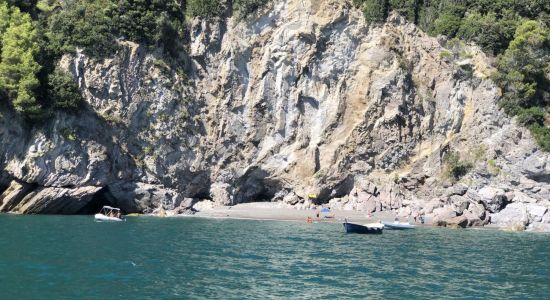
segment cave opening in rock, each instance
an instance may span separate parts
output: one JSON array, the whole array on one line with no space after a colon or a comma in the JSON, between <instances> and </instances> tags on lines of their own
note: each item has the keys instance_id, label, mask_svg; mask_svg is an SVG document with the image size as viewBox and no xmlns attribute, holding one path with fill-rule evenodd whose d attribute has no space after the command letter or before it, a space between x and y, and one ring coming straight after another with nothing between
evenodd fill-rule
<instances>
[{"instance_id":1,"label":"cave opening in rock","mask_svg":"<svg viewBox=\"0 0 550 300\"><path fill-rule=\"evenodd\" d=\"M91 215L95 214L99 212L103 206L115 206L116 201L109 191L107 187L104 187L96 193L94 195L90 201L76 213L84 216L85 215Z\"/></svg>"},{"instance_id":2,"label":"cave opening in rock","mask_svg":"<svg viewBox=\"0 0 550 300\"><path fill-rule=\"evenodd\" d=\"M281 188L281 182L271 177L269 172L257 167L255 167L248 170L237 182L234 186L234 204L240 203L257 202L268 202L272 201L275 195Z\"/></svg>"},{"instance_id":3,"label":"cave opening in rock","mask_svg":"<svg viewBox=\"0 0 550 300\"><path fill-rule=\"evenodd\" d=\"M259 180L255 179L253 180L248 180L242 185L238 187L236 195L235 194L236 203L261 202L272 202L277 192L282 189L279 182L272 180L263 179Z\"/></svg>"},{"instance_id":4,"label":"cave opening in rock","mask_svg":"<svg viewBox=\"0 0 550 300\"><path fill-rule=\"evenodd\" d=\"M249 198L244 201L247 202L271 202L273 199L275 194L271 189L267 188L265 188L260 192Z\"/></svg>"},{"instance_id":5,"label":"cave opening in rock","mask_svg":"<svg viewBox=\"0 0 550 300\"><path fill-rule=\"evenodd\" d=\"M9 185L4 185L0 183L0 195L2 194L8 189Z\"/></svg>"}]
</instances>

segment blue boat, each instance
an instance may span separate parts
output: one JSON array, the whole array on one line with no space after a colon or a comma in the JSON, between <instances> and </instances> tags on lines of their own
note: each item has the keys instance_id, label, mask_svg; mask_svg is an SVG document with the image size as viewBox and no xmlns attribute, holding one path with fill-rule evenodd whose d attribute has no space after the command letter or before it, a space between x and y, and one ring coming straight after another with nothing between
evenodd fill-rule
<instances>
[{"instance_id":1,"label":"blue boat","mask_svg":"<svg viewBox=\"0 0 550 300\"><path fill-rule=\"evenodd\" d=\"M358 224L350 223L345 220L343 224L343 225L345 229L346 233L372 234L382 234L384 226L383 224L377 223L368 224L362 225Z\"/></svg>"},{"instance_id":2,"label":"blue boat","mask_svg":"<svg viewBox=\"0 0 550 300\"><path fill-rule=\"evenodd\" d=\"M391 223L389 222L382 222L385 228L393 230L400 230L413 229L417 226L408 223L404 223L396 221Z\"/></svg>"}]
</instances>

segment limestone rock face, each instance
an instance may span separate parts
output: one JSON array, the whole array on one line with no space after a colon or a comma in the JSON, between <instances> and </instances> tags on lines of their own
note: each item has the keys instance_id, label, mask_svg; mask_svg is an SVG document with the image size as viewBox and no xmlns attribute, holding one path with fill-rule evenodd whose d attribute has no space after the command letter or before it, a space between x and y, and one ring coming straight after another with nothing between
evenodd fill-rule
<instances>
[{"instance_id":1,"label":"limestone rock face","mask_svg":"<svg viewBox=\"0 0 550 300\"><path fill-rule=\"evenodd\" d=\"M108 190L110 194L112 204L128 213L147 212L152 212L151 208L172 208L180 206L180 205L184 199L177 191L163 187L165 186L148 184L137 182L119 182L108 186Z\"/></svg>"},{"instance_id":2,"label":"limestone rock face","mask_svg":"<svg viewBox=\"0 0 550 300\"><path fill-rule=\"evenodd\" d=\"M121 49L115 56L98 61L79 53L64 56L60 64L74 75L85 98L84 109L77 114L59 112L41 128L30 128L9 109L1 108L4 117L0 119L0 168L0 211L13 211L24 206L23 198L33 199L32 213L76 210L78 206L48 205L58 195L68 200L77 195L91 207L103 203L123 206L128 211L149 212L161 207L167 211L179 206L184 198L211 199L215 205L230 205L242 202L280 200L302 207L312 205L307 195L316 193L315 204L327 203L343 209L398 212L403 215L430 215L444 206L456 215L470 213L485 222L485 211L494 215L508 208L503 217L515 218L514 200L549 207L542 201L550 196L550 158L536 144L528 131L518 126L498 108L499 90L488 77L492 70L489 60L477 46L464 45L462 51L472 58L455 60L444 58L439 54L447 48L446 40L430 37L398 15L392 15L384 25L367 25L362 13L348 1L324 0L274 0L270 6L239 21L233 18L191 22L189 47L182 51L177 66L168 64L142 46L121 41ZM451 151L456 151L475 167L457 183L444 177L445 157ZM538 210L532 219L540 219Z\"/></svg>"},{"instance_id":3,"label":"limestone rock face","mask_svg":"<svg viewBox=\"0 0 550 300\"><path fill-rule=\"evenodd\" d=\"M18 205L12 210L18 213L33 214L39 213L46 214L74 214L79 212L83 207L89 203L91 199L101 188L93 186L89 186L71 189L69 188L61 188L41 187L26 195Z\"/></svg>"}]
</instances>

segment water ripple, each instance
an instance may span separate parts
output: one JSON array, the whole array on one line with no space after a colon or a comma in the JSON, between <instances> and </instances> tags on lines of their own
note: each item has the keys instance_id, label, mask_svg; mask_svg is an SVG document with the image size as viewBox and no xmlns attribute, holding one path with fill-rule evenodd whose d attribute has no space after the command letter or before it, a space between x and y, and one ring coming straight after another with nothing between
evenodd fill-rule
<instances>
[{"instance_id":1,"label":"water ripple","mask_svg":"<svg viewBox=\"0 0 550 300\"><path fill-rule=\"evenodd\" d=\"M387 231L382 235L346 235L340 224L309 224L290 222L183 219L132 218L123 224L94 223L89 217L27 216L0 216L0 299L78 299L159 299L163 298L220 299L304 299L385 298L396 299L419 298L464 298L475 299L498 298L544 298L550 295L550 260L546 259L550 253L549 235L475 230L454 230L423 228L413 231Z\"/></svg>"}]
</instances>

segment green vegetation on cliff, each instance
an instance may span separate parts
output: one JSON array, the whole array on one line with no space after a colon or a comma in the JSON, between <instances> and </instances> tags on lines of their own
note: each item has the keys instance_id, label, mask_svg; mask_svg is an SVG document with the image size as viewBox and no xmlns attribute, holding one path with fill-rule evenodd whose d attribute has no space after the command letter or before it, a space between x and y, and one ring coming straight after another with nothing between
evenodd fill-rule
<instances>
[{"instance_id":1,"label":"green vegetation on cliff","mask_svg":"<svg viewBox=\"0 0 550 300\"><path fill-rule=\"evenodd\" d=\"M513 0L353 0L354 4L362 8L366 19L372 22L383 22L393 10L416 24L425 31L433 35L444 35L448 37L476 43L491 55L497 55L497 65L498 72L492 77L502 90L503 97L499 103L505 112L513 116L519 116L519 121L529 128L543 149L550 152L550 128L547 120L550 118L550 8L548 1L534 0L517 1Z\"/></svg>"},{"instance_id":2,"label":"green vegetation on cliff","mask_svg":"<svg viewBox=\"0 0 550 300\"><path fill-rule=\"evenodd\" d=\"M15 7L8 7L5 2L0 5L0 19L2 19L2 23L0 23L0 42L1 46L0 65L0 92L4 98L11 102L15 110L23 114L32 118L36 118L40 116L42 112L41 106L38 102L36 98L35 92L40 84L37 75L41 68L40 64L36 61L35 57L39 51L38 38L37 30L35 28L29 15L21 12L19 8Z\"/></svg>"},{"instance_id":3,"label":"green vegetation on cliff","mask_svg":"<svg viewBox=\"0 0 550 300\"><path fill-rule=\"evenodd\" d=\"M187 15L191 18L197 17L201 17L209 19L215 17L221 16L223 12L223 7L220 0L187 0Z\"/></svg>"},{"instance_id":4,"label":"green vegetation on cliff","mask_svg":"<svg viewBox=\"0 0 550 300\"><path fill-rule=\"evenodd\" d=\"M81 94L77 84L72 76L68 73L60 68L56 68L53 73L49 75L48 95L49 99L53 99L53 107L66 110L77 110L80 106L83 100L82 94Z\"/></svg>"},{"instance_id":5,"label":"green vegetation on cliff","mask_svg":"<svg viewBox=\"0 0 550 300\"><path fill-rule=\"evenodd\" d=\"M244 18L245 17L249 14L264 6L272 0L234 0L233 3L233 10L235 15L240 18Z\"/></svg>"},{"instance_id":6,"label":"green vegetation on cliff","mask_svg":"<svg viewBox=\"0 0 550 300\"><path fill-rule=\"evenodd\" d=\"M174 50L178 40L183 39L184 23L183 11L177 1L170 1L122 0L118 1L106 0L67 0L64 5L58 3L58 8L46 18L45 22L47 27L46 36L50 43L50 50L57 55L68 52L73 52L77 47L82 49L89 55L96 57L110 56L117 48L117 39L124 39L147 45L153 48L160 47L169 52Z\"/></svg>"},{"instance_id":7,"label":"green vegetation on cliff","mask_svg":"<svg viewBox=\"0 0 550 300\"><path fill-rule=\"evenodd\" d=\"M186 12L188 17L200 17L209 19L222 16L224 12L224 6L222 0L187 0ZM236 17L240 19L245 17L249 14L266 5L273 0L234 0L230 1L233 13Z\"/></svg>"},{"instance_id":8,"label":"green vegetation on cliff","mask_svg":"<svg viewBox=\"0 0 550 300\"><path fill-rule=\"evenodd\" d=\"M501 105L506 112L512 115L518 115L518 120L530 129L535 138L545 150L550 151L550 129L545 122L545 118L548 114L550 98L550 34L547 27L540 22L529 20L521 23L516 30L514 37L509 46L503 54L499 56L497 64L499 71L494 77L496 81L503 89L503 94Z\"/></svg>"}]
</instances>

